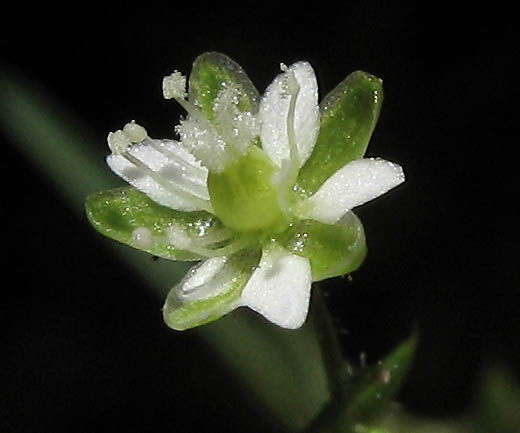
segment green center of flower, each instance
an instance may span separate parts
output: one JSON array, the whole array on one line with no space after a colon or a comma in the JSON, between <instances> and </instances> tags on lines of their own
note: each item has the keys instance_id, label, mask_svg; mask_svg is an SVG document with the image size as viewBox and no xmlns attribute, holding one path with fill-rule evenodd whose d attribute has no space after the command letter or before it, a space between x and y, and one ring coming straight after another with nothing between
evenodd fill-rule
<instances>
[{"instance_id":1,"label":"green center of flower","mask_svg":"<svg viewBox=\"0 0 520 433\"><path fill-rule=\"evenodd\" d=\"M278 192L276 186L272 184L272 176L276 169L266 154L259 148L251 145L247 153L236 162L229 165L220 173L210 173L208 179L208 187L215 214L223 221L225 225L233 229L244 232L257 232L284 224L285 219L278 202Z\"/></svg>"}]
</instances>

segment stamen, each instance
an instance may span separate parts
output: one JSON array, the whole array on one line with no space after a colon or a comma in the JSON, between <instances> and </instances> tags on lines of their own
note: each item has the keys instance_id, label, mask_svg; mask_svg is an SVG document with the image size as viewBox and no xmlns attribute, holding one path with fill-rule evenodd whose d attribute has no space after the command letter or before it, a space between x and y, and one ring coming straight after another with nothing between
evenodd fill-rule
<instances>
[{"instance_id":1,"label":"stamen","mask_svg":"<svg viewBox=\"0 0 520 433\"><path fill-rule=\"evenodd\" d=\"M295 114L296 102L300 91L300 87L294 75L294 72L286 72L284 83L285 90L290 98L290 103L287 118L287 130L290 152L290 157L293 169L297 171L300 165L297 143L295 132Z\"/></svg>"},{"instance_id":2,"label":"stamen","mask_svg":"<svg viewBox=\"0 0 520 433\"><path fill-rule=\"evenodd\" d=\"M162 87L163 91L163 95L165 99L184 99L186 96L186 77L179 72L175 71L171 74L163 78Z\"/></svg>"},{"instance_id":3,"label":"stamen","mask_svg":"<svg viewBox=\"0 0 520 433\"><path fill-rule=\"evenodd\" d=\"M175 162L179 165L184 169L188 169L194 174L199 174L206 172L204 168L194 162L192 162L182 158L162 145L156 140L149 139L151 140L146 140L145 144L150 146L156 150L161 153L169 159Z\"/></svg>"},{"instance_id":4,"label":"stamen","mask_svg":"<svg viewBox=\"0 0 520 433\"><path fill-rule=\"evenodd\" d=\"M215 248L209 248L210 245L231 239L231 233L226 229L212 235L191 238L183 226L176 224L171 224L166 230L166 236L165 241L174 247L182 250L191 252L204 257L218 257L232 254L246 247L248 240L241 238L224 246Z\"/></svg>"},{"instance_id":5,"label":"stamen","mask_svg":"<svg viewBox=\"0 0 520 433\"><path fill-rule=\"evenodd\" d=\"M213 172L218 172L222 171L230 159L227 143L220 137L213 125L206 121L202 122L191 117L189 117L176 126L176 130L180 137L183 146L187 149L209 170Z\"/></svg>"},{"instance_id":6,"label":"stamen","mask_svg":"<svg viewBox=\"0 0 520 433\"><path fill-rule=\"evenodd\" d=\"M203 262L197 267L190 270L183 283L178 286L176 292L179 299L183 302L197 301L218 295L225 287L229 279L229 271L225 266L228 257L220 257L220 258Z\"/></svg>"},{"instance_id":7,"label":"stamen","mask_svg":"<svg viewBox=\"0 0 520 433\"><path fill-rule=\"evenodd\" d=\"M219 135L223 138L226 143L231 144L234 142L238 133L235 123L238 112L237 106L238 102L238 92L233 86L226 86L218 94L214 106L214 112L219 128Z\"/></svg>"},{"instance_id":8,"label":"stamen","mask_svg":"<svg viewBox=\"0 0 520 433\"><path fill-rule=\"evenodd\" d=\"M120 154L131 163L149 176L165 189L196 205L201 209L211 212L212 210L209 201L202 199L169 182L164 179L139 159L127 152Z\"/></svg>"},{"instance_id":9,"label":"stamen","mask_svg":"<svg viewBox=\"0 0 520 433\"><path fill-rule=\"evenodd\" d=\"M123 132L125 133L132 143L137 143L141 142L147 138L148 136L146 129L132 120L131 122L126 124L123 128Z\"/></svg>"},{"instance_id":10,"label":"stamen","mask_svg":"<svg viewBox=\"0 0 520 433\"><path fill-rule=\"evenodd\" d=\"M179 224L173 223L165 231L164 236L154 236L151 230L145 227L137 227L132 233L132 238L138 247L144 249L150 249L155 242L163 243L165 242L178 249L194 253L204 257L218 257L228 255L238 251L243 248L244 242L233 242L223 247L217 248L208 248L209 245L224 241L231 238L231 231L224 229L212 234L199 237L191 238L186 229Z\"/></svg>"},{"instance_id":11,"label":"stamen","mask_svg":"<svg viewBox=\"0 0 520 433\"><path fill-rule=\"evenodd\" d=\"M146 129L138 124L134 120L124 126L122 130L118 130L114 132L110 132L107 137L108 145L113 154L118 155L123 154L132 144L142 142L147 136Z\"/></svg>"},{"instance_id":12,"label":"stamen","mask_svg":"<svg viewBox=\"0 0 520 433\"><path fill-rule=\"evenodd\" d=\"M285 159L281 161L281 166L279 170L274 173L271 179L271 183L277 186L278 193L277 198L280 208L286 215L290 214L291 210L289 203L288 194L295 180L295 174L292 163Z\"/></svg>"},{"instance_id":13,"label":"stamen","mask_svg":"<svg viewBox=\"0 0 520 433\"><path fill-rule=\"evenodd\" d=\"M283 159L279 170L271 177L271 183L277 187L277 200L281 210L286 214L291 214L291 208L288 196L292 186L295 182L297 177L300 165L300 159L295 130L295 120L296 104L300 90L300 86L296 79L294 72L290 70L285 64L281 63L279 68L284 72L283 76L282 87L286 97L290 98L286 121L287 138L289 146L289 160Z\"/></svg>"},{"instance_id":14,"label":"stamen","mask_svg":"<svg viewBox=\"0 0 520 433\"><path fill-rule=\"evenodd\" d=\"M117 130L117 131L109 133L107 137L108 146L113 154L118 155L123 154L132 144L130 138L121 130Z\"/></svg>"},{"instance_id":15,"label":"stamen","mask_svg":"<svg viewBox=\"0 0 520 433\"><path fill-rule=\"evenodd\" d=\"M240 237L239 239L225 246L218 248L212 249L200 246L200 247L192 244L188 250L192 252L206 257L217 257L230 255L235 253L243 249L247 245L248 241Z\"/></svg>"},{"instance_id":16,"label":"stamen","mask_svg":"<svg viewBox=\"0 0 520 433\"><path fill-rule=\"evenodd\" d=\"M186 100L187 93L186 90L186 77L176 70L171 74L163 78L162 87L164 99L175 99L189 114L198 119L205 120L199 107Z\"/></svg>"},{"instance_id":17,"label":"stamen","mask_svg":"<svg viewBox=\"0 0 520 433\"><path fill-rule=\"evenodd\" d=\"M213 108L214 119L211 123L200 107L186 99L186 78L176 71L163 79L163 94L166 99L174 99L187 111L188 115L176 128L176 132L180 135L182 144L208 169L213 172L221 172L227 164L239 158L245 154L255 136L259 134L259 124L255 116L249 112L243 112L239 110L240 92L238 88L230 84L223 86L216 99Z\"/></svg>"},{"instance_id":18,"label":"stamen","mask_svg":"<svg viewBox=\"0 0 520 433\"><path fill-rule=\"evenodd\" d=\"M231 231L227 229L221 229L219 230L215 230L211 233L201 236L197 237L192 241L195 243L206 247L210 245L223 242L227 240L231 239L232 235Z\"/></svg>"},{"instance_id":19,"label":"stamen","mask_svg":"<svg viewBox=\"0 0 520 433\"><path fill-rule=\"evenodd\" d=\"M239 158L245 154L255 136L259 135L260 129L257 119L251 112L241 111L238 107L240 100L240 90L235 86L227 84L219 93L216 98L213 110L218 127L218 132L225 142L229 145L229 149L232 153L234 158Z\"/></svg>"}]
</instances>

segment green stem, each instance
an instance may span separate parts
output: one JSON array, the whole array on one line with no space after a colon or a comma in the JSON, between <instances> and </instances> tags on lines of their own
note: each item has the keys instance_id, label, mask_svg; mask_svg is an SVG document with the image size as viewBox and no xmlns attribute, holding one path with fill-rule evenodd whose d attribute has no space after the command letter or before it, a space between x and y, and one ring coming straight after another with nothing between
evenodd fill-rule
<instances>
[{"instance_id":1,"label":"green stem","mask_svg":"<svg viewBox=\"0 0 520 433\"><path fill-rule=\"evenodd\" d=\"M338 339L336 328L334 326L321 289L320 287L314 287L313 293L312 312L312 318L314 327L316 331L322 354L325 368L327 373L332 400L343 397L345 385L353 370L351 365L347 361L343 355L340 343Z\"/></svg>"},{"instance_id":2,"label":"green stem","mask_svg":"<svg viewBox=\"0 0 520 433\"><path fill-rule=\"evenodd\" d=\"M334 421L343 409L346 395L347 382L352 375L354 370L352 366L344 356L340 344L335 326L334 326L321 289L320 287L315 287L313 293L313 299L311 315L318 342L319 343L327 376L331 396L328 402L321 411L306 428L304 432L330 432L335 431L334 427Z\"/></svg>"}]
</instances>

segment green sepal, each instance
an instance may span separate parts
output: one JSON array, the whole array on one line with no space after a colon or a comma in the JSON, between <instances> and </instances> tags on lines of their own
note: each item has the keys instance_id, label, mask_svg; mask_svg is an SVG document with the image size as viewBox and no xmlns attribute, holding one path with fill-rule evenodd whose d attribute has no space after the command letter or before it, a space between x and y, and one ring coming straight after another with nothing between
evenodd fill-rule
<instances>
[{"instance_id":1,"label":"green sepal","mask_svg":"<svg viewBox=\"0 0 520 433\"><path fill-rule=\"evenodd\" d=\"M344 408L341 425L355 424L369 421L379 416L396 395L405 380L413 362L418 342L418 332L414 331L410 337L400 344L381 361L375 365L366 367L358 371L353 377L351 383L347 385L347 402Z\"/></svg>"},{"instance_id":2,"label":"green sepal","mask_svg":"<svg viewBox=\"0 0 520 433\"><path fill-rule=\"evenodd\" d=\"M297 181L297 188L300 193L307 196L313 194L334 173L349 162L363 157L378 119L383 99L382 80L365 72L357 71L352 73L326 96L320 105L321 116L319 133L315 147L312 154L301 169Z\"/></svg>"},{"instance_id":3,"label":"green sepal","mask_svg":"<svg viewBox=\"0 0 520 433\"><path fill-rule=\"evenodd\" d=\"M93 227L102 234L110 238L159 257L167 259L188 261L201 259L202 257L190 252L177 249L166 241L165 231L170 225L175 224L185 229L188 236L195 238L201 233L208 234L212 231L221 229L222 225L216 216L203 211L193 212L176 211L156 203L143 193L131 187L122 187L90 195L87 199L85 205L87 216ZM134 230L143 227L149 229L157 240L153 242L150 248L144 248L136 243L132 235Z\"/></svg>"},{"instance_id":4,"label":"green sepal","mask_svg":"<svg viewBox=\"0 0 520 433\"><path fill-rule=\"evenodd\" d=\"M176 290L177 286L172 289L166 299L163 310L163 317L166 324L171 328L177 330L184 330L202 325L214 321L238 307L242 291L259 261L261 254L261 250L243 250L239 253L228 257L223 269L220 273L218 279L218 289L219 293L215 296L189 302L184 302L179 298ZM190 270L186 277L178 285L182 285L192 275Z\"/></svg>"},{"instance_id":5,"label":"green sepal","mask_svg":"<svg viewBox=\"0 0 520 433\"><path fill-rule=\"evenodd\" d=\"M295 254L308 258L311 265L313 281L319 281L324 279L347 274L357 269L365 259L367 251L365 235L362 223L353 212L349 212L335 225L324 224L314 220L303 220L292 225L281 237L279 241L285 248Z\"/></svg>"},{"instance_id":6,"label":"green sepal","mask_svg":"<svg viewBox=\"0 0 520 433\"><path fill-rule=\"evenodd\" d=\"M238 108L242 111L257 112L260 99L259 92L242 68L235 62L224 54L213 52L209 52L201 55L195 59L189 81L189 100L196 105L201 107L203 112L210 121L214 116L213 111L216 99L220 91L230 85L237 89L239 93L239 97Z\"/></svg>"}]
</instances>

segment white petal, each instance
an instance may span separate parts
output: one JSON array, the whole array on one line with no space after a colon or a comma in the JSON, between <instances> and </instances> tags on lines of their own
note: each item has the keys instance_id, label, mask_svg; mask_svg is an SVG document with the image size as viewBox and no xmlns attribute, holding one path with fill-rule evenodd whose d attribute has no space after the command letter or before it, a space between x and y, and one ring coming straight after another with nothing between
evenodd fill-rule
<instances>
[{"instance_id":1,"label":"white petal","mask_svg":"<svg viewBox=\"0 0 520 433\"><path fill-rule=\"evenodd\" d=\"M279 326L290 329L296 329L303 325L307 315L312 281L310 264L308 259L294 255L280 247L275 246L264 251L258 268L254 272L242 292L242 304L261 314L266 318Z\"/></svg>"},{"instance_id":2,"label":"white petal","mask_svg":"<svg viewBox=\"0 0 520 433\"><path fill-rule=\"evenodd\" d=\"M189 211L206 210L209 205L209 194L206 186L208 171L195 158L191 153L177 142L172 140L155 140L146 138L143 142L133 145L123 154L112 154L107 157L107 162L112 170L130 184L146 194L153 200L162 205L178 210ZM125 155L140 161L143 166L137 165L130 160Z\"/></svg>"},{"instance_id":3,"label":"white petal","mask_svg":"<svg viewBox=\"0 0 520 433\"><path fill-rule=\"evenodd\" d=\"M287 72L293 73L300 88L296 101L294 126L300 164L300 168L311 154L316 141L319 127L318 87L314 71L308 62L298 62L289 67L287 71L277 76L267 89L261 101L259 111L259 118L262 124L261 135L262 147L277 165L281 167L281 161L290 158L290 151L287 127L287 120L290 104L290 100L284 88L284 77Z\"/></svg>"},{"instance_id":4,"label":"white petal","mask_svg":"<svg viewBox=\"0 0 520 433\"><path fill-rule=\"evenodd\" d=\"M352 161L337 171L323 184L315 194L301 204L301 216L314 219L324 223L332 224L338 221L346 212L383 194L403 182L405 178L402 167L397 164L379 158L366 158Z\"/></svg>"}]
</instances>

